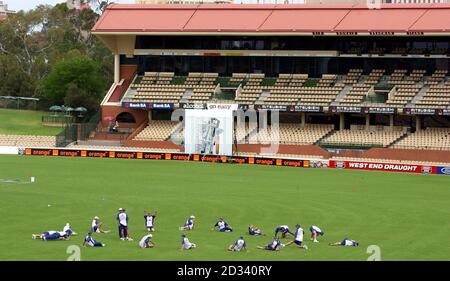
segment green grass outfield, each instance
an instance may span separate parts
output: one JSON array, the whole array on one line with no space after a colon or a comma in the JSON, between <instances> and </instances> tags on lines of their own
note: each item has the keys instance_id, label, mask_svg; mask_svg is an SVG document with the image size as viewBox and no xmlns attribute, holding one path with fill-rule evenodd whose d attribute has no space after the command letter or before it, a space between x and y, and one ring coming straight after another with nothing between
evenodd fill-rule
<instances>
[{"instance_id":1,"label":"green grass outfield","mask_svg":"<svg viewBox=\"0 0 450 281\"><path fill-rule=\"evenodd\" d=\"M0 109L0 134L32 135L48 135L50 136L55 135L62 131L62 129L57 127L47 127L42 125L41 120L42 115L50 115L50 113L41 111L21 110L4 109Z\"/></svg>"},{"instance_id":2,"label":"green grass outfield","mask_svg":"<svg viewBox=\"0 0 450 281\"><path fill-rule=\"evenodd\" d=\"M81 260L359 260L364 261L370 256L366 252L369 245L381 246L381 260L450 260L448 248L450 244L450 177L444 176L319 169L167 161L26 156L0 156L0 179L17 179L28 180L31 175L36 177L35 184L0 183L0 260L67 260L66 250L69 245L80 244L95 215L100 216L106 228L113 231L108 234L95 234L95 238L108 245L103 248L81 248ZM301 223L305 229L309 250L305 251L289 246L279 252L259 251L255 246L270 243L276 225L287 224L293 228L296 223ZM144 250L138 247L137 242L145 233L143 214L144 209L158 211L154 236L156 248ZM70 222L78 235L67 241L43 241L31 239L31 234L51 230L61 230L66 222ZM227 246L244 234L252 222L269 235L265 237L250 237L245 235L250 252L233 253L226 251ZM119 241L114 217L119 207L125 207L130 217L130 232L135 242ZM192 213L197 217L196 229L187 233L190 240L199 246L196 250L178 252L182 232L178 229ZM221 233L210 230L219 216L223 216L236 231L230 233ZM319 243L310 243L308 227L312 224L320 226L325 232ZM331 247L326 244L346 237L360 241L360 247Z\"/></svg>"}]
</instances>

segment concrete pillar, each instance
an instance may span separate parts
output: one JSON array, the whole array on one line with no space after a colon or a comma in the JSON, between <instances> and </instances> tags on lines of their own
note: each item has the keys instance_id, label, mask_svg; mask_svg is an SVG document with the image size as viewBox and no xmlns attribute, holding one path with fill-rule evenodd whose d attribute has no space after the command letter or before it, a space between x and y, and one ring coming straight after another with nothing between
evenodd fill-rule
<instances>
[{"instance_id":1,"label":"concrete pillar","mask_svg":"<svg viewBox=\"0 0 450 281\"><path fill-rule=\"evenodd\" d=\"M120 55L118 54L114 54L114 83L119 83L120 81Z\"/></svg>"},{"instance_id":2,"label":"concrete pillar","mask_svg":"<svg viewBox=\"0 0 450 281\"><path fill-rule=\"evenodd\" d=\"M389 125L391 130L393 130L394 124L394 115L392 114L393 115L389 115Z\"/></svg>"},{"instance_id":3,"label":"concrete pillar","mask_svg":"<svg viewBox=\"0 0 450 281\"><path fill-rule=\"evenodd\" d=\"M301 127L304 127L306 123L306 113L302 112L301 115Z\"/></svg>"},{"instance_id":4,"label":"concrete pillar","mask_svg":"<svg viewBox=\"0 0 450 281\"><path fill-rule=\"evenodd\" d=\"M340 119L339 128L340 130L344 130L345 126L345 115L344 113L340 113L339 117Z\"/></svg>"},{"instance_id":5,"label":"concrete pillar","mask_svg":"<svg viewBox=\"0 0 450 281\"><path fill-rule=\"evenodd\" d=\"M417 115L416 116L416 131L422 130L421 129L421 116Z\"/></svg>"},{"instance_id":6,"label":"concrete pillar","mask_svg":"<svg viewBox=\"0 0 450 281\"><path fill-rule=\"evenodd\" d=\"M366 121L365 125L365 129L368 130L369 130L370 124L370 114L367 114L365 118L366 120L364 121Z\"/></svg>"}]
</instances>

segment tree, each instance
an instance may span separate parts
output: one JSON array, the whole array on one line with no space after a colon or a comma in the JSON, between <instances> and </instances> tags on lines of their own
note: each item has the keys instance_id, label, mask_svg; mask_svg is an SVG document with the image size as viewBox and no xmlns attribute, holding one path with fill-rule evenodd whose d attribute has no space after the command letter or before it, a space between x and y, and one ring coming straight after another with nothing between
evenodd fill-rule
<instances>
[{"instance_id":1,"label":"tree","mask_svg":"<svg viewBox=\"0 0 450 281\"><path fill-rule=\"evenodd\" d=\"M40 96L54 104L62 104L65 102L70 102L69 106L81 106L93 108L98 106L100 100L104 93L105 85L105 80L100 73L98 63L85 56L74 58L60 61L54 65L48 76L43 79L39 86L38 92ZM82 98L86 98L85 102Z\"/></svg>"}]
</instances>

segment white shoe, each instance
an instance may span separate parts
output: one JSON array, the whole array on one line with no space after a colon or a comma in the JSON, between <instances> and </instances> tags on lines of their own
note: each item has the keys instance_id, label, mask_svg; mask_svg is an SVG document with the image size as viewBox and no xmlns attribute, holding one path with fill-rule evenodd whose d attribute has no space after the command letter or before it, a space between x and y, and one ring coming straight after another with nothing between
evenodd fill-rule
<instances>
[{"instance_id":1,"label":"white shoe","mask_svg":"<svg viewBox=\"0 0 450 281\"><path fill-rule=\"evenodd\" d=\"M308 247L305 243L304 248L306 250L308 250Z\"/></svg>"},{"instance_id":2,"label":"white shoe","mask_svg":"<svg viewBox=\"0 0 450 281\"><path fill-rule=\"evenodd\" d=\"M126 239L122 237L119 239L123 241Z\"/></svg>"},{"instance_id":3,"label":"white shoe","mask_svg":"<svg viewBox=\"0 0 450 281\"><path fill-rule=\"evenodd\" d=\"M34 234L32 234L32 239L36 239L36 235Z\"/></svg>"},{"instance_id":4,"label":"white shoe","mask_svg":"<svg viewBox=\"0 0 450 281\"><path fill-rule=\"evenodd\" d=\"M316 243L320 242L317 240L312 241L315 243Z\"/></svg>"},{"instance_id":5,"label":"white shoe","mask_svg":"<svg viewBox=\"0 0 450 281\"><path fill-rule=\"evenodd\" d=\"M105 247L106 245L107 244L102 244L102 247Z\"/></svg>"},{"instance_id":6,"label":"white shoe","mask_svg":"<svg viewBox=\"0 0 450 281\"><path fill-rule=\"evenodd\" d=\"M126 239L129 241L133 241L133 239L128 237Z\"/></svg>"}]
</instances>

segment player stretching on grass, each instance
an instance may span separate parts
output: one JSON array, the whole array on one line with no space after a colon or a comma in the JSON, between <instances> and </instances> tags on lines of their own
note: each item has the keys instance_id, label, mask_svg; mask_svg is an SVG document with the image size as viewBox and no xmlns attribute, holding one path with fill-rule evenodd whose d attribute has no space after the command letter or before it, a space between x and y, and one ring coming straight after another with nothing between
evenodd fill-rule
<instances>
[{"instance_id":1,"label":"player stretching on grass","mask_svg":"<svg viewBox=\"0 0 450 281\"><path fill-rule=\"evenodd\" d=\"M343 240L339 242L332 243L328 244L331 246L359 246L359 243L357 241L348 239L349 238L347 238L343 239Z\"/></svg>"},{"instance_id":2,"label":"player stretching on grass","mask_svg":"<svg viewBox=\"0 0 450 281\"><path fill-rule=\"evenodd\" d=\"M133 239L129 237L128 232L128 216L126 213L124 208L120 208L116 218L118 224L119 236L121 240L125 240L132 241Z\"/></svg>"},{"instance_id":3,"label":"player stretching on grass","mask_svg":"<svg viewBox=\"0 0 450 281\"><path fill-rule=\"evenodd\" d=\"M47 231L40 234L32 234L32 238L35 239L41 239L45 241L58 240L67 240L69 239L69 235L65 232L51 231Z\"/></svg>"},{"instance_id":4,"label":"player stretching on grass","mask_svg":"<svg viewBox=\"0 0 450 281\"><path fill-rule=\"evenodd\" d=\"M304 232L304 231L299 224L296 225L296 230L294 236L294 240L291 241L286 244L286 246L290 245L294 243L300 248L307 250L308 248L306 244L302 245L303 244Z\"/></svg>"},{"instance_id":5,"label":"player stretching on grass","mask_svg":"<svg viewBox=\"0 0 450 281\"><path fill-rule=\"evenodd\" d=\"M243 248L246 252L247 251L246 247L246 243L243 237L242 236L233 244L232 244L228 247L228 251L234 251L238 252L242 250Z\"/></svg>"},{"instance_id":6,"label":"player stretching on grass","mask_svg":"<svg viewBox=\"0 0 450 281\"><path fill-rule=\"evenodd\" d=\"M154 222L156 217L156 211L152 214L146 211L144 211L145 226L146 226L148 232L154 232L155 230L154 226Z\"/></svg>"},{"instance_id":7,"label":"player stretching on grass","mask_svg":"<svg viewBox=\"0 0 450 281\"><path fill-rule=\"evenodd\" d=\"M67 222L63 229L63 232L67 234L69 236L73 236L77 235L77 233L73 231L70 224L68 223Z\"/></svg>"},{"instance_id":8,"label":"player stretching on grass","mask_svg":"<svg viewBox=\"0 0 450 281\"><path fill-rule=\"evenodd\" d=\"M188 238L187 238L185 234L182 234L181 237L182 237L181 246L180 250L188 250L196 248L196 244L190 242Z\"/></svg>"},{"instance_id":9,"label":"player stretching on grass","mask_svg":"<svg viewBox=\"0 0 450 281\"><path fill-rule=\"evenodd\" d=\"M281 242L277 237L275 237L273 242L265 246L257 246L258 249L260 249L272 251L277 251L281 250L284 246Z\"/></svg>"},{"instance_id":10,"label":"player stretching on grass","mask_svg":"<svg viewBox=\"0 0 450 281\"><path fill-rule=\"evenodd\" d=\"M102 224L98 216L95 216L93 219L91 226L91 232L96 233L108 233L111 231L107 230L103 230L102 228Z\"/></svg>"},{"instance_id":11,"label":"player stretching on grass","mask_svg":"<svg viewBox=\"0 0 450 281\"><path fill-rule=\"evenodd\" d=\"M318 243L317 237L318 235L323 236L324 234L324 232L318 227L314 225L311 225L309 229L311 233L311 238L309 239L316 243Z\"/></svg>"},{"instance_id":12,"label":"player stretching on grass","mask_svg":"<svg viewBox=\"0 0 450 281\"><path fill-rule=\"evenodd\" d=\"M219 230L221 232L231 232L233 231L231 227L228 225L229 224L222 219L224 218L219 218L218 222L216 222L216 223L212 229L213 231L217 226Z\"/></svg>"},{"instance_id":13,"label":"player stretching on grass","mask_svg":"<svg viewBox=\"0 0 450 281\"><path fill-rule=\"evenodd\" d=\"M248 228L248 234L253 236L257 236L266 235L261 233L263 232L260 229L253 225L250 225Z\"/></svg>"},{"instance_id":14,"label":"player stretching on grass","mask_svg":"<svg viewBox=\"0 0 450 281\"><path fill-rule=\"evenodd\" d=\"M89 232L86 236L82 245L83 247L87 246L92 247L103 247L106 245L102 243L93 239L92 236L92 232Z\"/></svg>"},{"instance_id":15,"label":"player stretching on grass","mask_svg":"<svg viewBox=\"0 0 450 281\"><path fill-rule=\"evenodd\" d=\"M185 225L181 227L179 227L179 230L193 230L195 221L195 216L193 215L191 215L186 221Z\"/></svg>"},{"instance_id":16,"label":"player stretching on grass","mask_svg":"<svg viewBox=\"0 0 450 281\"><path fill-rule=\"evenodd\" d=\"M281 232L281 238L285 238L287 233L288 234L289 234L293 236L295 235L292 233L287 225L282 225L277 227L276 226L275 233L275 237L278 237L278 233Z\"/></svg>"},{"instance_id":17,"label":"player stretching on grass","mask_svg":"<svg viewBox=\"0 0 450 281\"><path fill-rule=\"evenodd\" d=\"M144 249L149 248L153 248L155 246L154 243L151 242L151 240L153 236L152 234L148 234L141 239L139 243L139 246Z\"/></svg>"}]
</instances>

